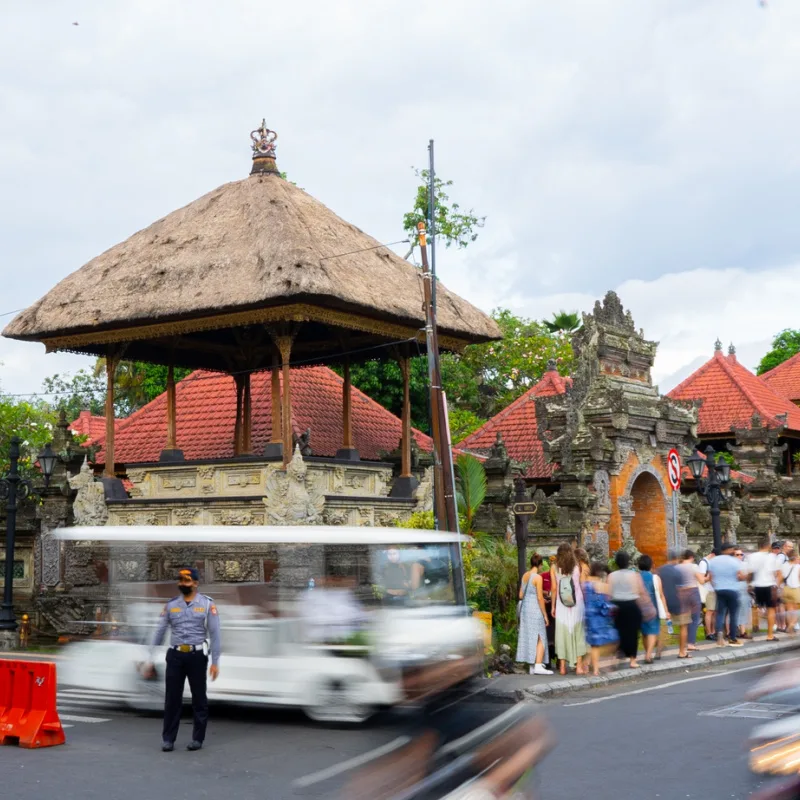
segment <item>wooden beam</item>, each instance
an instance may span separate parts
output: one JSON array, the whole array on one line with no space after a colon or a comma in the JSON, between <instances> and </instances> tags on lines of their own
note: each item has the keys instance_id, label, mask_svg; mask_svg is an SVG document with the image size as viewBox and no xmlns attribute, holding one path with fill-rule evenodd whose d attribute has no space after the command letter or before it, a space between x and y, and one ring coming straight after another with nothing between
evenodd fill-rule
<instances>
[{"instance_id":1,"label":"wooden beam","mask_svg":"<svg viewBox=\"0 0 800 800\"><path fill-rule=\"evenodd\" d=\"M350 367L350 363L349 358L345 360L343 372L343 399L342 403L343 413L343 441L342 445L343 449L354 450L352 426L352 393Z\"/></svg>"},{"instance_id":2,"label":"wooden beam","mask_svg":"<svg viewBox=\"0 0 800 800\"><path fill-rule=\"evenodd\" d=\"M403 402L401 418L402 425L401 448L401 470L400 477L405 478L411 477L411 417L410 394L410 359L406 356L402 356L398 358L403 381Z\"/></svg>"},{"instance_id":3,"label":"wooden beam","mask_svg":"<svg viewBox=\"0 0 800 800\"><path fill-rule=\"evenodd\" d=\"M166 450L177 450L177 432L176 409L176 391L174 375L174 368L171 364L168 368L167 379L167 437Z\"/></svg>"}]
</instances>

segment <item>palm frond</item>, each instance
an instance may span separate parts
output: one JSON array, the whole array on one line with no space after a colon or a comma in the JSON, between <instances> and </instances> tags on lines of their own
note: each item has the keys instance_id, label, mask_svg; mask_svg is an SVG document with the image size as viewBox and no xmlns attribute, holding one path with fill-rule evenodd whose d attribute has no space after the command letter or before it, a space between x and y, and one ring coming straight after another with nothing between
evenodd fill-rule
<instances>
[{"instance_id":1,"label":"palm frond","mask_svg":"<svg viewBox=\"0 0 800 800\"><path fill-rule=\"evenodd\" d=\"M485 471L482 463L472 455L462 454L456 458L457 478L457 485L456 490L459 513L465 520L465 533L470 534L473 530L475 516L486 498L487 484Z\"/></svg>"}]
</instances>

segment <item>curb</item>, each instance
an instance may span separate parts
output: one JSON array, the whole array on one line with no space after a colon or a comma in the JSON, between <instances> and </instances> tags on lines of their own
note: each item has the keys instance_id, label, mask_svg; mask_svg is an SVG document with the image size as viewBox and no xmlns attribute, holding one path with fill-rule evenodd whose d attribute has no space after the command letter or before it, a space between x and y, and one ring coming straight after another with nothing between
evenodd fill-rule
<instances>
[{"instance_id":1,"label":"curb","mask_svg":"<svg viewBox=\"0 0 800 800\"><path fill-rule=\"evenodd\" d=\"M774 644L761 643L742 649L720 648L718 652L714 652L707 655L696 655L685 661L675 659L642 666L636 669L621 669L597 677L591 676L582 676L542 683L524 689L492 690L491 684L483 689L487 696L500 700L513 700L518 702L528 700L542 700L588 689L612 687L619 684L677 673L691 672L732 663L759 658L767 655L790 652L800 648L800 642L788 640Z\"/></svg>"}]
</instances>

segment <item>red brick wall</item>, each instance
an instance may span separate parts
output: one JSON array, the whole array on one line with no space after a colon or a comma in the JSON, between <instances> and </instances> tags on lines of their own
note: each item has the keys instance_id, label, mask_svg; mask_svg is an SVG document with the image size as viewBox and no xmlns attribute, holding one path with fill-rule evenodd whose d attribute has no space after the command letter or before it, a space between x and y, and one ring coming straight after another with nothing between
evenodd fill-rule
<instances>
[{"instance_id":1,"label":"red brick wall","mask_svg":"<svg viewBox=\"0 0 800 800\"><path fill-rule=\"evenodd\" d=\"M636 479L630 490L635 514L631 524L631 532L639 550L651 556L658 566L666 561L668 532L666 510L666 499L658 481L651 473L643 472ZM625 495L635 473L642 464L635 453L632 453L618 475L611 475L610 490L612 502L612 512L609 524L609 545L612 553L622 545L622 526L616 498ZM663 485L669 487L664 456L658 455L647 464L660 476Z\"/></svg>"}]
</instances>

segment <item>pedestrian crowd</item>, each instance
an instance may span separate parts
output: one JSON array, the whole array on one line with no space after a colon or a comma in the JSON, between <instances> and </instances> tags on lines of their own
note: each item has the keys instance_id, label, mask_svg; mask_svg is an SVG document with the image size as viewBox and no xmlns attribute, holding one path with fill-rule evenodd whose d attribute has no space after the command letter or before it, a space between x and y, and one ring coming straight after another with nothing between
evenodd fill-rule
<instances>
[{"instance_id":1,"label":"pedestrian crowd","mask_svg":"<svg viewBox=\"0 0 800 800\"><path fill-rule=\"evenodd\" d=\"M635 566L626 550L616 552L612 569L606 562L591 562L585 549L563 542L548 562L535 552L520 585L518 611L519 627L516 661L529 664L530 674L551 675L554 659L561 675L573 668L577 674L600 674L600 658L615 652L634 668L639 667L640 636L646 665L660 658L669 635L678 637L678 659L689 659L696 649L701 622L707 639L720 645L738 647L758 629L762 612L766 618L767 641L777 641L776 631L794 635L798 628L798 607L800 603L800 557L791 542L774 542L765 537L751 554L729 541L699 560L692 550L670 551L667 563L654 572L651 555L640 555Z\"/></svg>"}]
</instances>

